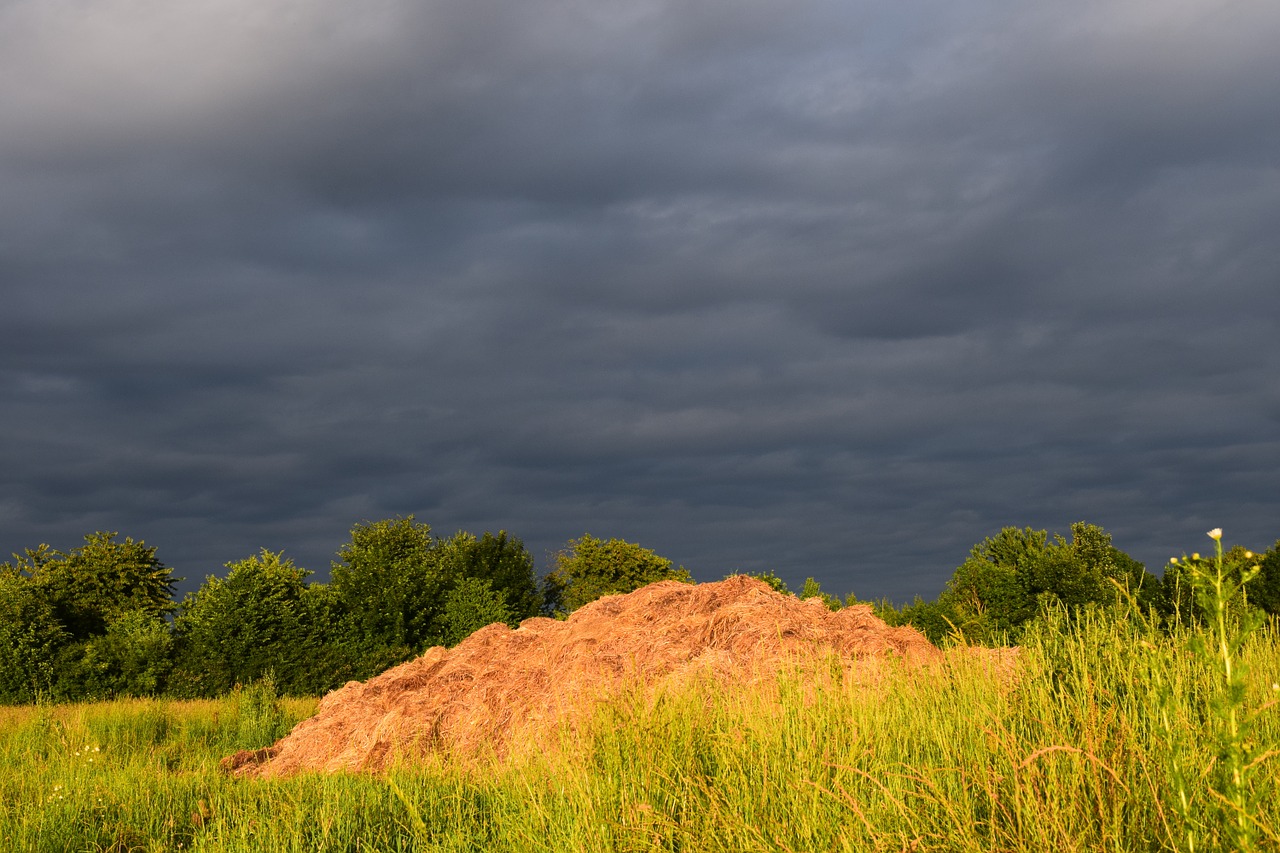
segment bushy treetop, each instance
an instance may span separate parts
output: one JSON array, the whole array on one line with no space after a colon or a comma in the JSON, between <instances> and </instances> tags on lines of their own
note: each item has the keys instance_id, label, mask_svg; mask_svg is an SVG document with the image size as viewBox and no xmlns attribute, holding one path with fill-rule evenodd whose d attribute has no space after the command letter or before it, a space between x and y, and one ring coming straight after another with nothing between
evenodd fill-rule
<instances>
[{"instance_id":1,"label":"bushy treetop","mask_svg":"<svg viewBox=\"0 0 1280 853\"><path fill-rule=\"evenodd\" d=\"M568 547L555 555L555 569L546 576L547 596L556 612L568 613L605 595L626 593L660 580L692 581L690 573L682 567L673 567L672 561L657 555L654 551L620 539L601 540L585 533L581 538L569 542Z\"/></svg>"}]
</instances>

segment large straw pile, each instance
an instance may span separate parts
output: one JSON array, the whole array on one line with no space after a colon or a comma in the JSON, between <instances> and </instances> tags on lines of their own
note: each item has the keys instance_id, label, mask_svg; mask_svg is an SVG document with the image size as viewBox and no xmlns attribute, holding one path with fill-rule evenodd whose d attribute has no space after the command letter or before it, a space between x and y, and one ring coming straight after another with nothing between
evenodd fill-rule
<instances>
[{"instance_id":1,"label":"large straw pile","mask_svg":"<svg viewBox=\"0 0 1280 853\"><path fill-rule=\"evenodd\" d=\"M499 623L479 630L453 649L435 648L364 683L352 682L323 698L315 715L273 746L256 752L242 752L223 761L224 768L240 775L277 776L303 771L380 770L395 758L433 753L463 758L480 753L502 755L511 743L551 742L562 725L579 723L593 710L595 702L626 683L654 687L669 680L704 674L728 682L763 681L802 659L835 654L848 670L867 660L895 654L914 664L935 660L941 653L913 628L890 628L863 605L831 612L817 598L804 601L777 593L762 581L739 575L721 582L693 585L671 581L656 583L626 595L607 596L581 608L564 621L541 618L526 619L515 631Z\"/></svg>"}]
</instances>

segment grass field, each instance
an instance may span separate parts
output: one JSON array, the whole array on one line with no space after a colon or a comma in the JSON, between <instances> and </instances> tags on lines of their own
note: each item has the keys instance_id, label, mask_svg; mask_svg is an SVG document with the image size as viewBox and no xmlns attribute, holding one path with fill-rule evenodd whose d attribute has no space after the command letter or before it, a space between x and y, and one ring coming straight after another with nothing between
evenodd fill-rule
<instances>
[{"instance_id":1,"label":"grass field","mask_svg":"<svg viewBox=\"0 0 1280 853\"><path fill-rule=\"evenodd\" d=\"M1068 629L1063 613L1051 613L1025 636L1014 681L980 655L959 650L940 665L911 670L891 661L859 681L839 677L839 668L788 674L769 688L733 689L695 681L653 696L625 693L598 707L589 730L544 752L532 747L503 765L456 767L441 759L376 776L315 774L268 781L231 778L217 770L221 756L270 743L315 708L314 700L278 700L266 685L252 685L217 702L138 701L0 709L0 849L18 851L724 851L1280 850L1280 640L1274 626L1248 629L1223 606L1199 630L1167 636L1136 616L1085 613ZM1232 598L1218 570L1217 602Z\"/></svg>"}]
</instances>

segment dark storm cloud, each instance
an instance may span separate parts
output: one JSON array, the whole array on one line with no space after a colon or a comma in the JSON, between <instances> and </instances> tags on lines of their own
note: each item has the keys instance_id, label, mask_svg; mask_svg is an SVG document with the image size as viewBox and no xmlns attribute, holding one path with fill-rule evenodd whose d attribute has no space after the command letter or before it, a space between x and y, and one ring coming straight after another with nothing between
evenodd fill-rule
<instances>
[{"instance_id":1,"label":"dark storm cloud","mask_svg":"<svg viewBox=\"0 0 1280 853\"><path fill-rule=\"evenodd\" d=\"M145 537L191 579L266 545L321 571L354 522L414 512L441 531L509 528L542 556L584 531L639 540L711 579L734 569L771 569L861 595L933 596L972 543L1010 523L1062 530L1081 517L1106 526L1120 546L1154 565L1218 524L1256 548L1280 538L1280 508L1269 486L1280 458L1280 365L1275 354L1280 188L1278 12L1274 4L1103 2L1037 7L1000 2L933 3L907 10L881 3L464 2L336 4L26 2L0 4L0 402L0 534L11 551L47 540L65 549L96 528Z\"/></svg>"}]
</instances>

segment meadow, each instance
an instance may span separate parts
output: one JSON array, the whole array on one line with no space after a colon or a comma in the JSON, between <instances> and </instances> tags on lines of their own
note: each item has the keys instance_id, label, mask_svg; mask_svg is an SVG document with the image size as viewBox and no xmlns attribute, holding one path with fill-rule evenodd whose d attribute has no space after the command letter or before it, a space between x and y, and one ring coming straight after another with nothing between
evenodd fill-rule
<instances>
[{"instance_id":1,"label":"meadow","mask_svg":"<svg viewBox=\"0 0 1280 853\"><path fill-rule=\"evenodd\" d=\"M100 703L0 708L0 840L12 851L708 851L1279 850L1280 641L1274 625L1219 635L1210 626L1170 634L1140 619L1098 612L1067 625L1065 613L1043 620L1024 637L1014 681L975 654L951 653L943 665L914 670L890 664L861 682L796 672L767 690L729 690L697 681L644 700L625 694L599 706L591 729L549 751L528 750L503 764L452 766L445 760L399 767L384 775L306 775L265 781L228 777L217 768L222 756L269 743L314 709L314 699L278 699L261 684L207 701L128 700Z\"/></svg>"}]
</instances>

